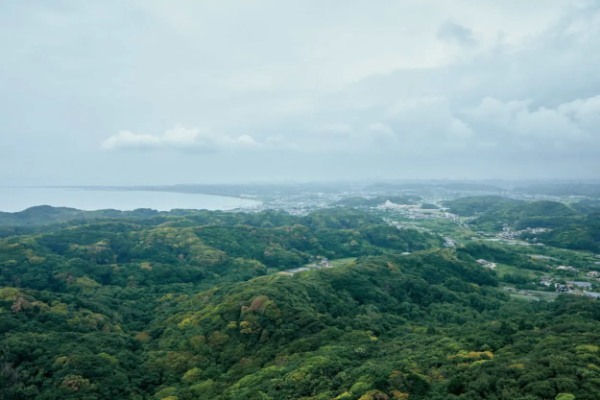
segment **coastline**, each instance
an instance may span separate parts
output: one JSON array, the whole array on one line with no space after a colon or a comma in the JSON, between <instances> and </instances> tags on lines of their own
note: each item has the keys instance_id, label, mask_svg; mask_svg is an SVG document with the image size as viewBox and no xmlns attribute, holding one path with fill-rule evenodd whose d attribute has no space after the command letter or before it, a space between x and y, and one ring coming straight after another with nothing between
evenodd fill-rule
<instances>
[{"instance_id":1,"label":"coastline","mask_svg":"<svg viewBox=\"0 0 600 400\"><path fill-rule=\"evenodd\" d=\"M179 192L163 190L143 190L139 188L76 186L26 186L16 187L0 186L0 212L19 212L29 208L41 205L49 205L55 207L67 207L87 211L91 211L111 209L127 211L143 208L153 209L159 211L169 211L175 209L186 209L229 210L250 208L258 206L262 203L256 199L237 196L195 192Z\"/></svg>"}]
</instances>

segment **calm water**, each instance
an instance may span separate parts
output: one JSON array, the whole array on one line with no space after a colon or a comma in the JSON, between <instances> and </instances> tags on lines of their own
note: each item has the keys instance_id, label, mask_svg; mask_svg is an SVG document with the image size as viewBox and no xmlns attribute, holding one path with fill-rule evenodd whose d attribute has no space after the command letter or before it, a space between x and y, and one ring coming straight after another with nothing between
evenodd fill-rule
<instances>
[{"instance_id":1,"label":"calm water","mask_svg":"<svg viewBox=\"0 0 600 400\"><path fill-rule=\"evenodd\" d=\"M107 190L95 190L72 188L56 188L0 187L0 211L9 212L21 211L32 206L46 205L77 208L83 210L115 209L120 210L131 210L139 208L148 208L162 211L166 211L177 208L186 209L228 210L245 207L251 207L260 203L252 200L200 194L191 194L167 192L133 191Z\"/></svg>"}]
</instances>

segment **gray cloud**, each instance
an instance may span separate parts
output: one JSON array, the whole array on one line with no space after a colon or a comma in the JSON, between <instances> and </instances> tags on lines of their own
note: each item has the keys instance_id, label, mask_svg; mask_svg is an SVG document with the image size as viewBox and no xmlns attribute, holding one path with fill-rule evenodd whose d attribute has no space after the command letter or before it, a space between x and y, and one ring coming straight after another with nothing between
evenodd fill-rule
<instances>
[{"instance_id":1,"label":"gray cloud","mask_svg":"<svg viewBox=\"0 0 600 400\"><path fill-rule=\"evenodd\" d=\"M600 125L600 95L585 99L579 99L550 108L542 107L532 108L530 101L509 101L505 102L492 98L485 98L480 105L464 112L480 132L484 132L488 135L497 135L505 144L507 140L513 140L518 143L529 143L542 148L548 144L557 143L568 145L596 145L599 141L596 131Z\"/></svg>"},{"instance_id":2,"label":"gray cloud","mask_svg":"<svg viewBox=\"0 0 600 400\"><path fill-rule=\"evenodd\" d=\"M465 46L474 46L477 42L472 31L464 26L450 21L446 21L439 29L437 33L437 38L444 41L455 43Z\"/></svg>"}]
</instances>

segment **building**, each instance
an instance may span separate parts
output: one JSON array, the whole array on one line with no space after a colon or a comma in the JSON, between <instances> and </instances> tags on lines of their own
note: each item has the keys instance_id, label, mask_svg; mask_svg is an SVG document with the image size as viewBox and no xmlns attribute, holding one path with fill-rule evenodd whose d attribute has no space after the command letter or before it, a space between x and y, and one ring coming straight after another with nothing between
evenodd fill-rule
<instances>
[{"instance_id":1,"label":"building","mask_svg":"<svg viewBox=\"0 0 600 400\"><path fill-rule=\"evenodd\" d=\"M585 290L591 290L592 286L592 284L588 282L578 281L567 281L567 284L574 287Z\"/></svg>"}]
</instances>

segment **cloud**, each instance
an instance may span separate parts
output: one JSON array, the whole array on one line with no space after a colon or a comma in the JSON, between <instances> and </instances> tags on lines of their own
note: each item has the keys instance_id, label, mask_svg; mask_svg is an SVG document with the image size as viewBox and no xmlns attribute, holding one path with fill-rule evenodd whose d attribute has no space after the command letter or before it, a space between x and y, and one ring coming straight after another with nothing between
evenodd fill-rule
<instances>
[{"instance_id":1,"label":"cloud","mask_svg":"<svg viewBox=\"0 0 600 400\"><path fill-rule=\"evenodd\" d=\"M453 118L449 126L448 131L448 135L457 139L463 140L471 138L474 134L472 128L459 118Z\"/></svg>"},{"instance_id":2,"label":"cloud","mask_svg":"<svg viewBox=\"0 0 600 400\"><path fill-rule=\"evenodd\" d=\"M323 96L309 118L318 129L320 146L332 152L351 151L374 155L374 163L382 163L383 155L392 152L414 160L416 165L425 154L435 154L440 165L446 160L457 160L469 171L473 163L469 150L479 152L484 160L493 157L499 160L510 160L513 165L535 161L537 169L553 176L556 156L572 159L575 154L591 158L580 161L600 166L597 156L590 157L591 150L600 146L600 76L592 70L600 68L600 7L566 8L561 18L533 34L518 41L508 40L498 31L493 46L482 40L468 58L440 67L424 69L398 69L391 73L374 75L329 96ZM475 39L471 30L447 22L439 31L440 39L470 43ZM367 127L371 124L381 124L387 127L385 141L371 140L375 138ZM563 171L579 171L576 165L562 165ZM304 146L309 146L308 140L294 139Z\"/></svg>"},{"instance_id":3,"label":"cloud","mask_svg":"<svg viewBox=\"0 0 600 400\"><path fill-rule=\"evenodd\" d=\"M152 135L144 134L136 134L129 131L120 131L117 135L111 136L102 143L102 148L108 150L120 148L137 148L141 149L154 148L160 144L161 138Z\"/></svg>"},{"instance_id":4,"label":"cloud","mask_svg":"<svg viewBox=\"0 0 600 400\"><path fill-rule=\"evenodd\" d=\"M310 151L344 152L351 151L351 152L377 150L384 146L395 143L397 139L397 135L389 125L382 122L378 122L354 124L349 123L327 123L316 126L310 130L311 135L303 137L299 136L295 138L305 150Z\"/></svg>"},{"instance_id":5,"label":"cloud","mask_svg":"<svg viewBox=\"0 0 600 400\"><path fill-rule=\"evenodd\" d=\"M523 100L503 101L489 97L484 98L481 104L471 109L465 110L461 113L479 133L480 137L492 138L499 143L529 146L534 146L541 151L547 146L572 145L590 145L597 144L600 140L597 133L600 128L600 95L559 104L555 107L533 106L531 100Z\"/></svg>"},{"instance_id":6,"label":"cloud","mask_svg":"<svg viewBox=\"0 0 600 400\"><path fill-rule=\"evenodd\" d=\"M392 128L388 125L384 123L380 122L376 122L368 125L367 128L367 132L371 135L383 138L395 138L395 133Z\"/></svg>"},{"instance_id":7,"label":"cloud","mask_svg":"<svg viewBox=\"0 0 600 400\"><path fill-rule=\"evenodd\" d=\"M154 179L160 173L170 178L192 170L186 179L198 180L197 171L215 171L209 178L231 180L242 170L248 176L329 177L376 176L380 173L448 176L453 172L515 178L535 164L540 176L577 176L580 172L596 178L600 159L594 152L600 144L600 6L598 1L542 0L497 2L468 0L388 2L380 7L366 7L359 2L301 2L291 5L269 0L251 3L140 0L110 1L98 8L74 4L58 7L52 2L0 2L0 47L5 60L0 67L0 103L5 111L0 122L0 179L17 181L22 174L87 179L97 167L72 170L70 164L112 166L110 176L121 177L127 169L130 181ZM147 160L168 159L149 173ZM65 167L47 167L57 153ZM179 121L188 123L163 132L161 126ZM180 157L181 152L206 154L202 157ZM496 171L488 166L493 158L498 162ZM133 163L144 167L134 172ZM565 160L559 169L556 159Z\"/></svg>"},{"instance_id":8,"label":"cloud","mask_svg":"<svg viewBox=\"0 0 600 400\"><path fill-rule=\"evenodd\" d=\"M443 41L454 43L458 44L462 46L472 46L478 43L477 42L471 30L459 24L450 21L446 21L439 29L437 33L437 38Z\"/></svg>"},{"instance_id":9,"label":"cloud","mask_svg":"<svg viewBox=\"0 0 600 400\"><path fill-rule=\"evenodd\" d=\"M110 137L103 142L101 147L106 150L127 149L150 150L179 150L205 152L211 152L220 150L237 149L249 149L262 147L264 145L258 142L251 136L246 134L238 136L220 135L205 131L202 131L197 128L188 128L181 126L176 126L160 135L156 135L135 133L128 131L121 131L117 134Z\"/></svg>"},{"instance_id":10,"label":"cloud","mask_svg":"<svg viewBox=\"0 0 600 400\"><path fill-rule=\"evenodd\" d=\"M530 99L501 100L495 97L487 96L474 105L457 104L444 97L430 97L399 100L388 106L364 110L349 110L347 119L339 122L321 124L312 129L313 135L296 134L293 138L304 151L334 154L360 154L383 158L388 154L396 154L408 159L416 160L420 157L435 155L441 164L444 160L459 159L465 167L474 159L470 152L477 151L480 157L491 157L501 160L517 159L524 160L536 159L538 163L544 163L560 154L570 158L575 154L589 154L590 150L600 145L600 95L569 101L552 106L540 105ZM382 162L375 157L374 163Z\"/></svg>"},{"instance_id":11,"label":"cloud","mask_svg":"<svg viewBox=\"0 0 600 400\"><path fill-rule=\"evenodd\" d=\"M354 131L353 127L349 124L343 123L326 123L318 126L314 128L314 132L321 135L345 137L354 135Z\"/></svg>"}]
</instances>

